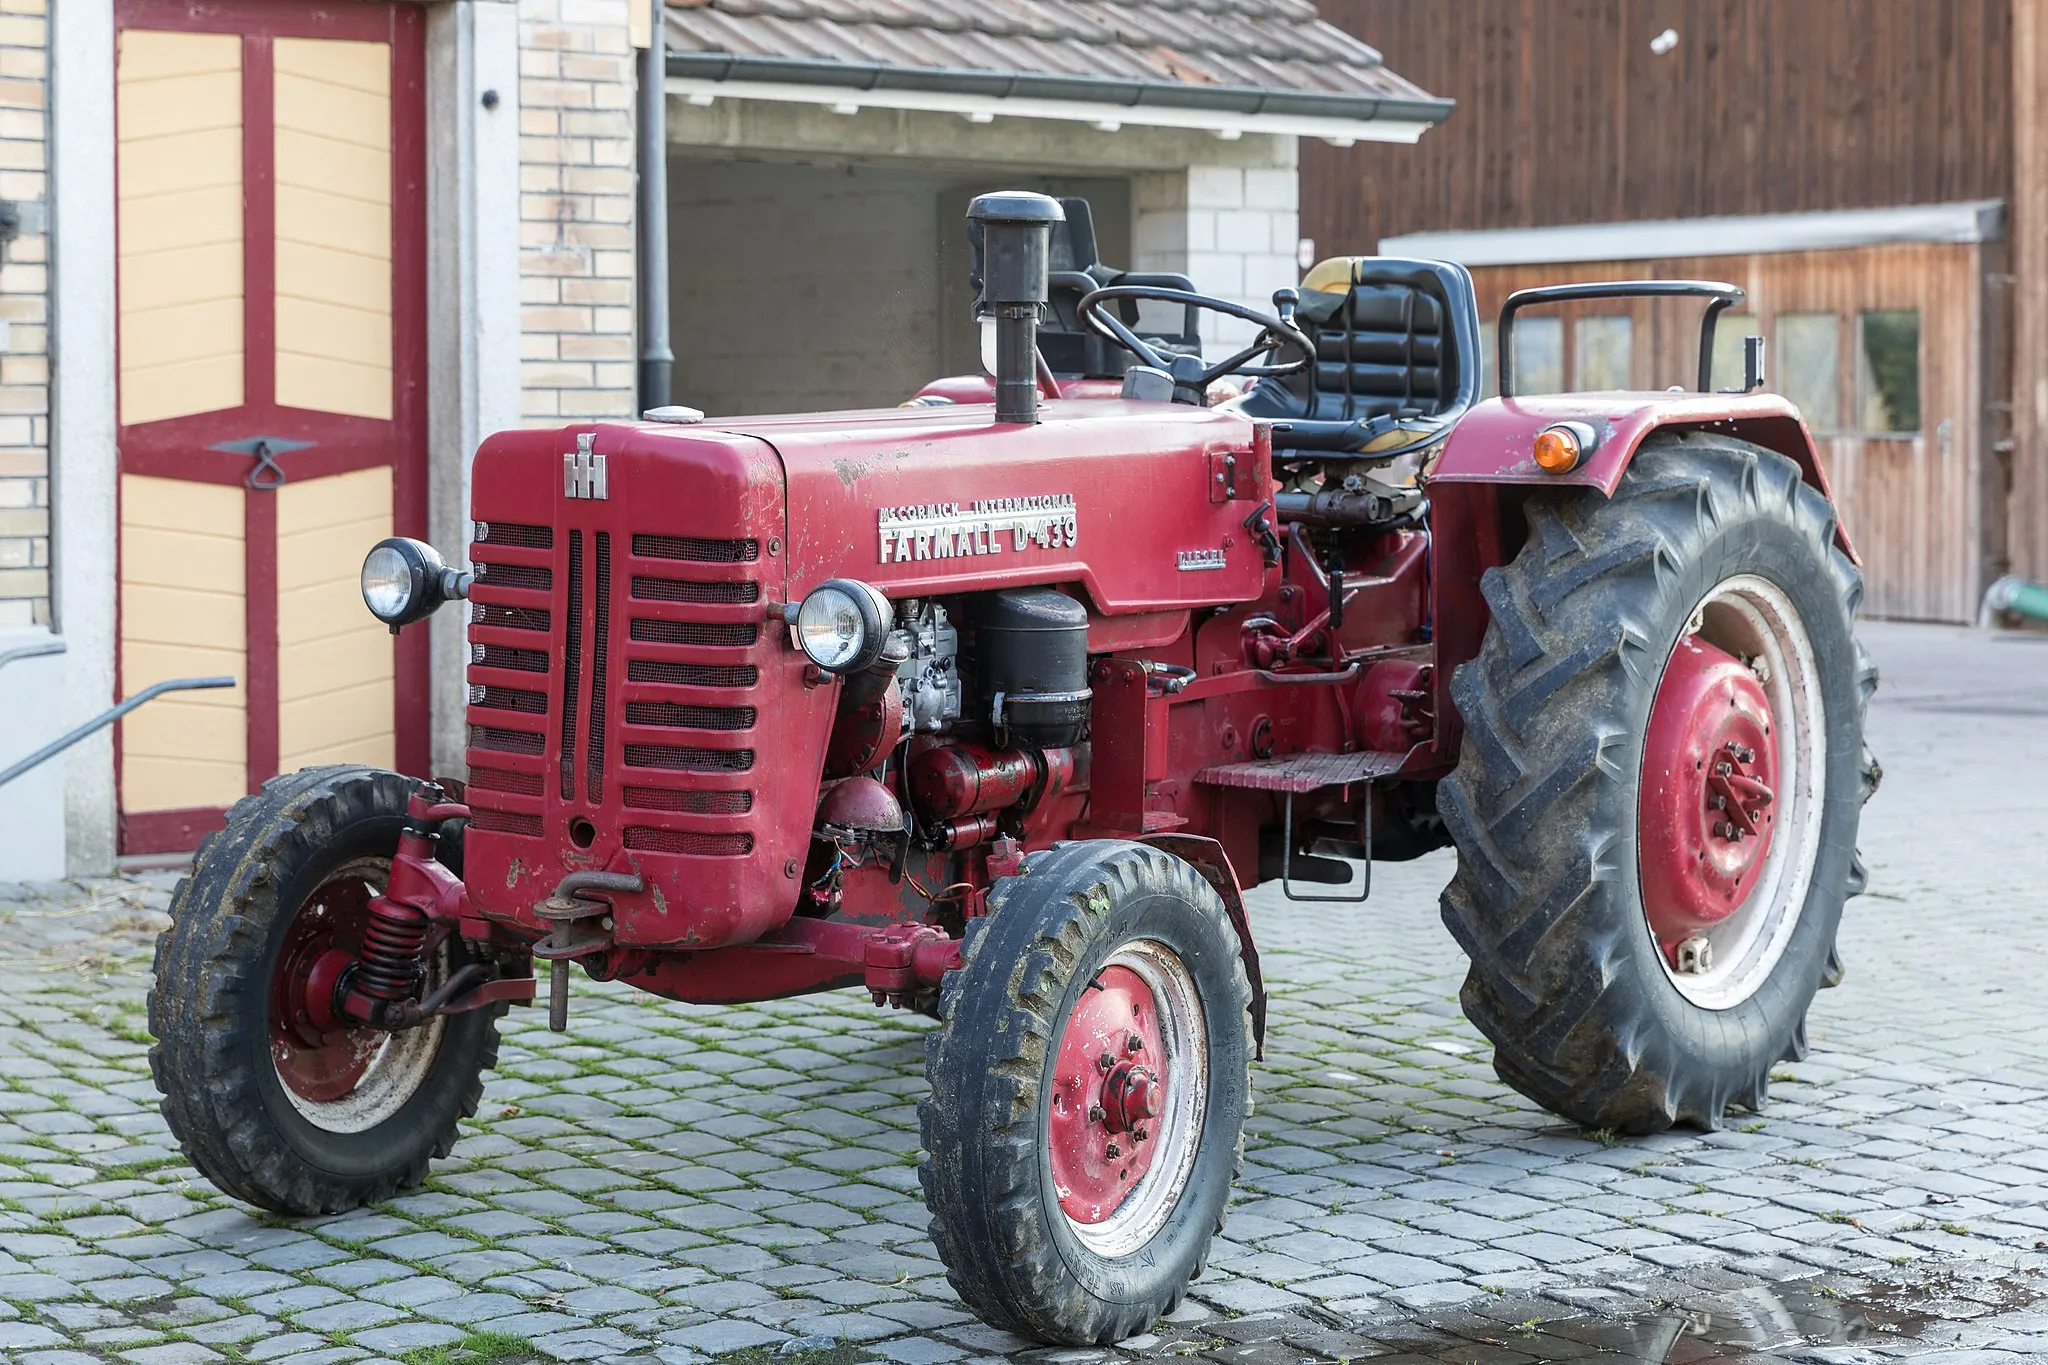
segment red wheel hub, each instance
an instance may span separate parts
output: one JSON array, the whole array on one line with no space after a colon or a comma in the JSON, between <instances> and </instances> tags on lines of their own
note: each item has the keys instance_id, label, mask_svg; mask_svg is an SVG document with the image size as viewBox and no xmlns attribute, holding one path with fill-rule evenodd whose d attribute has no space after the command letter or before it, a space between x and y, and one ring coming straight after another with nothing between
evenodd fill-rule
<instances>
[{"instance_id":1,"label":"red wheel hub","mask_svg":"<svg viewBox=\"0 0 2048 1365\"><path fill-rule=\"evenodd\" d=\"M1061 1210L1076 1223L1095 1225L1110 1218L1151 1167L1158 1147L1158 1119L1168 1103L1169 1069L1154 994L1141 976L1126 966L1105 968L1083 992L1062 1036L1055 1064L1047 1137L1052 1173Z\"/></svg>"},{"instance_id":2,"label":"red wheel hub","mask_svg":"<svg viewBox=\"0 0 2048 1365\"><path fill-rule=\"evenodd\" d=\"M1644 908L1652 931L1666 955L1676 962L1679 945L1705 928L1722 922L1744 904L1765 864L1775 820L1778 741L1769 700L1757 677L1737 657L1693 635L1680 640L1665 670L1652 707L1644 748L1639 803L1639 875Z\"/></svg>"},{"instance_id":3,"label":"red wheel hub","mask_svg":"<svg viewBox=\"0 0 2048 1365\"><path fill-rule=\"evenodd\" d=\"M353 1091L388 1035L379 1029L352 1026L338 1014L336 1003L343 973L358 960L372 892L360 877L341 877L320 886L300 908L287 931L273 976L269 1017L270 1052L280 1081L301 1098L318 1103L340 1099Z\"/></svg>"}]
</instances>

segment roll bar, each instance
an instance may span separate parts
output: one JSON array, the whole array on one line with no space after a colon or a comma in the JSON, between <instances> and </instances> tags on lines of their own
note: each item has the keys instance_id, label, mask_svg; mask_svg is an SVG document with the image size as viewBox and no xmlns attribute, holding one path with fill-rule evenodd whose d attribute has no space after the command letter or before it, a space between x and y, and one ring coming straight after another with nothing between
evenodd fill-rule
<instances>
[{"instance_id":1,"label":"roll bar","mask_svg":"<svg viewBox=\"0 0 2048 1365\"><path fill-rule=\"evenodd\" d=\"M1719 316L1726 308L1745 299L1745 290L1731 283L1693 280L1640 280L1555 285L1517 291L1508 297L1500 311L1497 333L1498 394L1503 398L1513 397L1515 378L1512 341L1514 315L1529 305L1615 298L1655 297L1703 297L1710 300L1702 318L1698 367L1698 391L1709 392L1712 384L1712 352Z\"/></svg>"}]
</instances>

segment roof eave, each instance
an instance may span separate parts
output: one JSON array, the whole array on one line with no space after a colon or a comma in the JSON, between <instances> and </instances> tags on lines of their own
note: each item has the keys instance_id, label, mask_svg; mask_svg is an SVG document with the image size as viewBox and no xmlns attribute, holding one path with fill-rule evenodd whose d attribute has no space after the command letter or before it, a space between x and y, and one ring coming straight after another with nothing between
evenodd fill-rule
<instances>
[{"instance_id":1,"label":"roof eave","mask_svg":"<svg viewBox=\"0 0 2048 1365\"><path fill-rule=\"evenodd\" d=\"M1203 129L1225 133L1266 132L1342 140L1411 141L1449 116L1452 100L1213 85L1206 86L1043 73L912 67L743 54L670 50L666 56L672 94L728 93L732 96L832 104L850 101L874 107L942 109L971 115L984 112L1085 121Z\"/></svg>"}]
</instances>

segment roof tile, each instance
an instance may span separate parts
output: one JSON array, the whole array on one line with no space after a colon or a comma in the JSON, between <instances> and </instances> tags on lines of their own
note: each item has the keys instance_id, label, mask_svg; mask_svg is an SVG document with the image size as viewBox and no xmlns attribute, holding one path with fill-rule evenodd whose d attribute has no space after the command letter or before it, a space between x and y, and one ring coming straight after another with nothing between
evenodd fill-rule
<instances>
[{"instance_id":1,"label":"roof tile","mask_svg":"<svg viewBox=\"0 0 2048 1365\"><path fill-rule=\"evenodd\" d=\"M1430 101L1432 97L1384 66L1378 51L1318 18L1312 0L669 0L667 42L679 54L727 54L873 67L1136 81L1165 90L1210 87Z\"/></svg>"}]
</instances>

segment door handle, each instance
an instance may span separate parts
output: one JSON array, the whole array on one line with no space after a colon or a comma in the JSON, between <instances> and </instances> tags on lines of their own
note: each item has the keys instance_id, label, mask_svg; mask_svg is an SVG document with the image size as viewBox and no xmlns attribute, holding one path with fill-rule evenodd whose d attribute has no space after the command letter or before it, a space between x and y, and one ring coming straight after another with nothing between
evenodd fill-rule
<instances>
[{"instance_id":1,"label":"door handle","mask_svg":"<svg viewBox=\"0 0 2048 1365\"><path fill-rule=\"evenodd\" d=\"M244 479L245 485L253 491L272 491L286 483L289 475L277 462L277 457L294 451L313 447L314 442L267 436L254 436L210 445L207 449L253 457L257 462Z\"/></svg>"}]
</instances>

